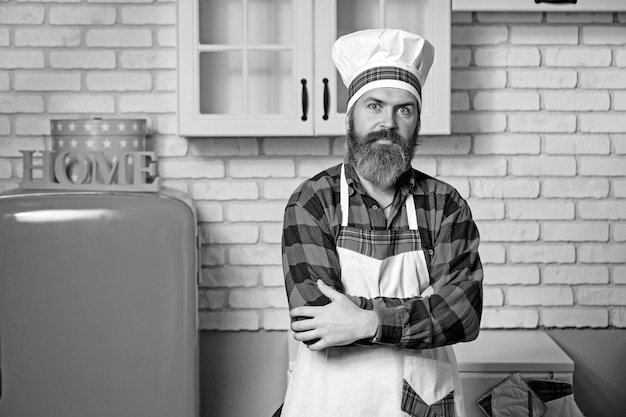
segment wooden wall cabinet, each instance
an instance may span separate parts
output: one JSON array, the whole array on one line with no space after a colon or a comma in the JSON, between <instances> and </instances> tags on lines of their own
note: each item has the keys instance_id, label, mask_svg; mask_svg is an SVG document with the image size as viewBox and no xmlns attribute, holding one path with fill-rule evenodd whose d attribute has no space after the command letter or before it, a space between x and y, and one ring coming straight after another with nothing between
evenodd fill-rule
<instances>
[{"instance_id":1,"label":"wooden wall cabinet","mask_svg":"<svg viewBox=\"0 0 626 417\"><path fill-rule=\"evenodd\" d=\"M422 134L448 134L450 130L450 0L189 0L178 2L178 21L179 135L184 136L339 136L345 135L345 115L347 91L331 60L331 46L339 36L361 29L389 27L402 29L422 35L435 45L435 60L424 89L422 117Z\"/></svg>"}]
</instances>

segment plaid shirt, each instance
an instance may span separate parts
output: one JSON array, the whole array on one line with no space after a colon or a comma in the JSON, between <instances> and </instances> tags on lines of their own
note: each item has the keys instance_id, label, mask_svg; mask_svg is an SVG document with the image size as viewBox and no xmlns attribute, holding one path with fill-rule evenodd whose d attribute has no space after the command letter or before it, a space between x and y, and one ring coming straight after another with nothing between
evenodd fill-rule
<instances>
[{"instance_id":1,"label":"plaid shirt","mask_svg":"<svg viewBox=\"0 0 626 417\"><path fill-rule=\"evenodd\" d=\"M431 348L475 339L478 334L482 309L482 268L478 253L479 234L467 203L452 186L412 169L399 179L389 223L377 201L367 195L354 169L345 162L346 177L350 191L349 226L369 230L394 229L409 229L404 201L409 192L414 194L418 225L434 293L427 298L419 297L407 299L380 297L369 299L363 297L349 296L361 308L375 310L379 319L379 326L374 340L378 343L416 349ZM321 294L315 283L319 278L343 293L340 262L336 248L336 241L341 224L340 195L340 164L306 181L294 191L285 209L282 248L284 272L289 308L305 305L318 306L329 303L329 299Z\"/></svg>"}]
</instances>

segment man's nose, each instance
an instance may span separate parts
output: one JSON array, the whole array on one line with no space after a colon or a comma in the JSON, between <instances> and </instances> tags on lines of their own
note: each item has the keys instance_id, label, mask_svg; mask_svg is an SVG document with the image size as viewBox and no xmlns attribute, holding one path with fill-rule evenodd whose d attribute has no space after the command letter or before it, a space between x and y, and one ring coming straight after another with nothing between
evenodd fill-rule
<instances>
[{"instance_id":1,"label":"man's nose","mask_svg":"<svg viewBox=\"0 0 626 417\"><path fill-rule=\"evenodd\" d=\"M391 130L395 130L397 127L397 125L394 112L391 109L387 110L387 109L382 113L381 118L380 125L382 129Z\"/></svg>"}]
</instances>

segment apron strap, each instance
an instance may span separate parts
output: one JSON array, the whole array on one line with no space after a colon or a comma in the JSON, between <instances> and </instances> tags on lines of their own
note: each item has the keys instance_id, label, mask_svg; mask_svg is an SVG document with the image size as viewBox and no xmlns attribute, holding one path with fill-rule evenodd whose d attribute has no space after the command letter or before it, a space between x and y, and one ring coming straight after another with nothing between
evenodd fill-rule
<instances>
[{"instance_id":1,"label":"apron strap","mask_svg":"<svg viewBox=\"0 0 626 417\"><path fill-rule=\"evenodd\" d=\"M340 186L340 209L342 217L341 223L342 227L348 227L349 207L349 188L346 180L344 163L341 167ZM413 194L409 193L405 200L409 230L418 230L418 226L414 201Z\"/></svg>"}]
</instances>

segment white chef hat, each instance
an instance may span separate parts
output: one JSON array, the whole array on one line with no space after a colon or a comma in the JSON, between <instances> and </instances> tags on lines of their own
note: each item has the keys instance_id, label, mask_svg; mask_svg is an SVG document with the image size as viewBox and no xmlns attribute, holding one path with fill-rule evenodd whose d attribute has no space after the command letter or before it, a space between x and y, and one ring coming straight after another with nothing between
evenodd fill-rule
<instances>
[{"instance_id":1,"label":"white chef hat","mask_svg":"<svg viewBox=\"0 0 626 417\"><path fill-rule=\"evenodd\" d=\"M378 87L395 87L409 91L417 98L418 104L421 109L421 91L434 59L434 47L428 41L417 35L399 29L372 29L359 31L342 36L334 44L332 50L332 58L345 84L348 88L348 110L366 92Z\"/></svg>"}]
</instances>

